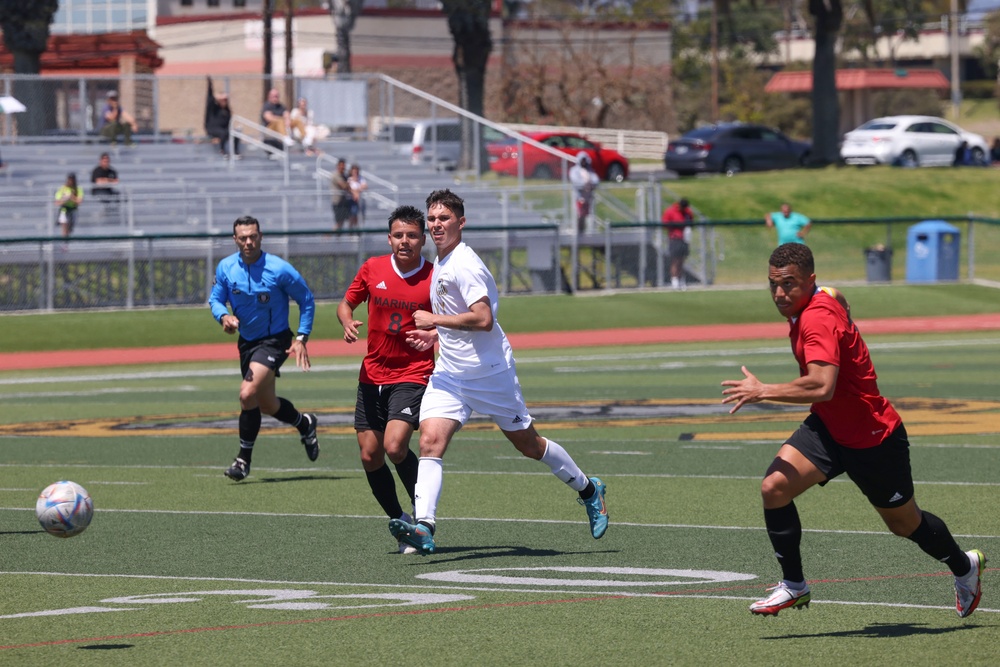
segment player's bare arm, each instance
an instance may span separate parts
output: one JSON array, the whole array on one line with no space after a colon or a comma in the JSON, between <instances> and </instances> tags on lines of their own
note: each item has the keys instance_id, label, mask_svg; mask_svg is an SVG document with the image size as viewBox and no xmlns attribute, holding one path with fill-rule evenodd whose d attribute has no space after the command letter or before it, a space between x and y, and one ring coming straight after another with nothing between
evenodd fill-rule
<instances>
[{"instance_id":1,"label":"player's bare arm","mask_svg":"<svg viewBox=\"0 0 1000 667\"><path fill-rule=\"evenodd\" d=\"M355 343L359 338L359 329L364 323L353 318L353 313L356 306L351 304L345 299L338 304L337 312L337 316L344 330L344 340L348 343Z\"/></svg>"},{"instance_id":2,"label":"player's bare arm","mask_svg":"<svg viewBox=\"0 0 1000 667\"><path fill-rule=\"evenodd\" d=\"M807 366L807 373L789 383L771 384L763 383L744 366L740 367L745 377L741 380L725 380L720 385L729 388L722 391L724 396L723 403L735 403L729 414L735 413L744 405L768 400L778 402L801 404L811 404L830 400L833 396L839 369L836 365L824 362L810 362Z\"/></svg>"},{"instance_id":3,"label":"player's bare arm","mask_svg":"<svg viewBox=\"0 0 1000 667\"><path fill-rule=\"evenodd\" d=\"M494 323L491 306L488 297L484 296L469 307L469 311L456 315L435 314L424 310L418 310L414 312L414 322L419 329L426 329L437 327L468 331L491 331Z\"/></svg>"}]
</instances>

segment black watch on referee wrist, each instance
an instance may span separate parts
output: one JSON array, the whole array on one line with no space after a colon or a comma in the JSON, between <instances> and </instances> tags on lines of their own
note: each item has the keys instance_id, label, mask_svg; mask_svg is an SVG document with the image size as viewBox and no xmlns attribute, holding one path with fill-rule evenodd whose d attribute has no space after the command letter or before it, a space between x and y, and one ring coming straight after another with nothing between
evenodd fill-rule
<instances>
[{"instance_id":1,"label":"black watch on referee wrist","mask_svg":"<svg viewBox=\"0 0 1000 667\"><path fill-rule=\"evenodd\" d=\"M308 334L298 333L295 338L295 340L296 340L303 343L307 343L309 336Z\"/></svg>"}]
</instances>

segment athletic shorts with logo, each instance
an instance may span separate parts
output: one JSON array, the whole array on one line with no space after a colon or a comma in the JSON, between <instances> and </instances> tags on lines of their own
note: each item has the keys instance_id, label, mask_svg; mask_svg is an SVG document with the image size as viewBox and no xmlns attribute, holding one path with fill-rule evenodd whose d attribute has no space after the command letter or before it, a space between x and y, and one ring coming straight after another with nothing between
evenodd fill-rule
<instances>
[{"instance_id":1,"label":"athletic shorts with logo","mask_svg":"<svg viewBox=\"0 0 1000 667\"><path fill-rule=\"evenodd\" d=\"M359 382L355 412L354 429L361 431L371 430L381 432L385 432L388 421L397 420L405 422L417 429L419 423L421 402L426 388L424 384L403 382L395 384L381 385Z\"/></svg>"},{"instance_id":2,"label":"athletic shorts with logo","mask_svg":"<svg viewBox=\"0 0 1000 667\"><path fill-rule=\"evenodd\" d=\"M505 431L517 431L526 429L531 425L532 419L525 404L514 366L498 373L469 380L462 380L448 374L435 373L431 376L421 404L421 419L438 418L452 419L464 425L470 417L473 411L492 418L499 428Z\"/></svg>"},{"instance_id":3,"label":"athletic shorts with logo","mask_svg":"<svg viewBox=\"0 0 1000 667\"><path fill-rule=\"evenodd\" d=\"M810 414L786 442L801 453L825 475L828 481L846 472L874 507L891 508L903 505L913 497L914 491L909 454L909 444L905 427L901 424L878 446L862 449L843 447L834 440L820 418L814 414Z\"/></svg>"},{"instance_id":4,"label":"athletic shorts with logo","mask_svg":"<svg viewBox=\"0 0 1000 667\"><path fill-rule=\"evenodd\" d=\"M257 362L273 370L276 377L280 376L280 368L288 356L287 351L291 344L293 335L290 329L275 336L269 336L251 341L246 340L240 337L238 344L242 377L247 378L251 362Z\"/></svg>"}]
</instances>

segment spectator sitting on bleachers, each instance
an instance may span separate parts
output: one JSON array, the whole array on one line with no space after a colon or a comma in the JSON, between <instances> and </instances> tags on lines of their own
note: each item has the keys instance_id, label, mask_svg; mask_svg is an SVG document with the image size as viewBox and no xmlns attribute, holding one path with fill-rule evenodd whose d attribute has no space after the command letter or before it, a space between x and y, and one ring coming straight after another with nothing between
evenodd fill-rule
<instances>
[{"instance_id":1,"label":"spectator sitting on bleachers","mask_svg":"<svg viewBox=\"0 0 1000 667\"><path fill-rule=\"evenodd\" d=\"M232 114L229 104L228 95L224 92L214 94L211 78L208 76L208 87L205 118L205 127L206 133L214 142L218 141L221 154L225 157L229 157L230 126ZM239 139L234 137L234 155L239 160Z\"/></svg>"},{"instance_id":2,"label":"spectator sitting on bleachers","mask_svg":"<svg viewBox=\"0 0 1000 667\"><path fill-rule=\"evenodd\" d=\"M101 114L100 134L111 141L112 145L117 144L117 138L119 134L123 135L126 145L130 147L134 145L132 134L137 131L137 125L133 116L124 110L120 105L117 91L113 90L107 93L107 102Z\"/></svg>"},{"instance_id":3,"label":"spectator sitting on bleachers","mask_svg":"<svg viewBox=\"0 0 1000 667\"><path fill-rule=\"evenodd\" d=\"M319 152L314 149L318 129L314 122L313 113L308 107L308 101L304 98L298 98L297 105L290 113L290 125L293 138L301 143L307 156L315 156Z\"/></svg>"},{"instance_id":4,"label":"spectator sitting on bleachers","mask_svg":"<svg viewBox=\"0 0 1000 667\"><path fill-rule=\"evenodd\" d=\"M67 177L65 184L56 191L55 202L59 207L57 221L61 229L61 234L64 238L69 237L75 226L77 209L84 199L83 189L78 186L75 173L69 173Z\"/></svg>"},{"instance_id":5,"label":"spectator sitting on bleachers","mask_svg":"<svg viewBox=\"0 0 1000 667\"><path fill-rule=\"evenodd\" d=\"M267 95L267 99L264 104L262 109L261 116L262 123L269 129L283 136L283 146L291 146L294 142L289 133L290 115L287 109L280 101L280 93L276 88L272 88ZM265 143L271 143L271 142L265 139Z\"/></svg>"},{"instance_id":6,"label":"spectator sitting on bleachers","mask_svg":"<svg viewBox=\"0 0 1000 667\"><path fill-rule=\"evenodd\" d=\"M99 164L92 170L91 181L94 184L92 188L92 194L106 204L119 201L119 192L110 186L119 184L117 171L111 167L110 158L109 154L105 152L100 155Z\"/></svg>"}]
</instances>

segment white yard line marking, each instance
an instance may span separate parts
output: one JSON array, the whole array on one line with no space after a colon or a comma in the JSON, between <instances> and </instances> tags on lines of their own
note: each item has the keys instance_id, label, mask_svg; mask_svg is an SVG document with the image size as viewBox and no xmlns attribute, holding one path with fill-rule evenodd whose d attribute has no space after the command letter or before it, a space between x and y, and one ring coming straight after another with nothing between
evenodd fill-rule
<instances>
[{"instance_id":1,"label":"white yard line marking","mask_svg":"<svg viewBox=\"0 0 1000 667\"><path fill-rule=\"evenodd\" d=\"M185 516L235 516L273 518L279 517L298 518L376 520L381 521L385 520L385 515L357 515L314 513L232 511L137 509L121 509L100 507L96 512L103 513L180 515ZM765 531L764 526L738 526L668 523L649 523L613 521L613 526L658 529L698 530L749 531ZM581 525L584 519L575 520L507 518L491 517L448 517L448 521L556 525ZM802 528L805 533L887 536L894 536L887 530L851 530ZM1000 539L1000 535L952 534L956 537L974 539ZM34 511L34 507L0 507L0 511Z\"/></svg>"},{"instance_id":2,"label":"white yard line marking","mask_svg":"<svg viewBox=\"0 0 1000 667\"><path fill-rule=\"evenodd\" d=\"M112 578L169 581L182 581L299 586L336 586L393 589L446 590L510 593L523 593L580 595L581 589L568 590L473 586L404 584L391 584L363 582L293 581L212 577L193 577L129 574L102 574L14 571L0 571L0 575L90 578ZM758 597L728 595L655 592L588 590L586 594L606 596L667 599L671 598L752 601ZM811 604L834 604L838 605L954 611L954 605L922 605L887 601L883 602L832 600L821 600L813 599ZM1000 613L1000 609L979 607L975 613Z\"/></svg>"}]
</instances>

